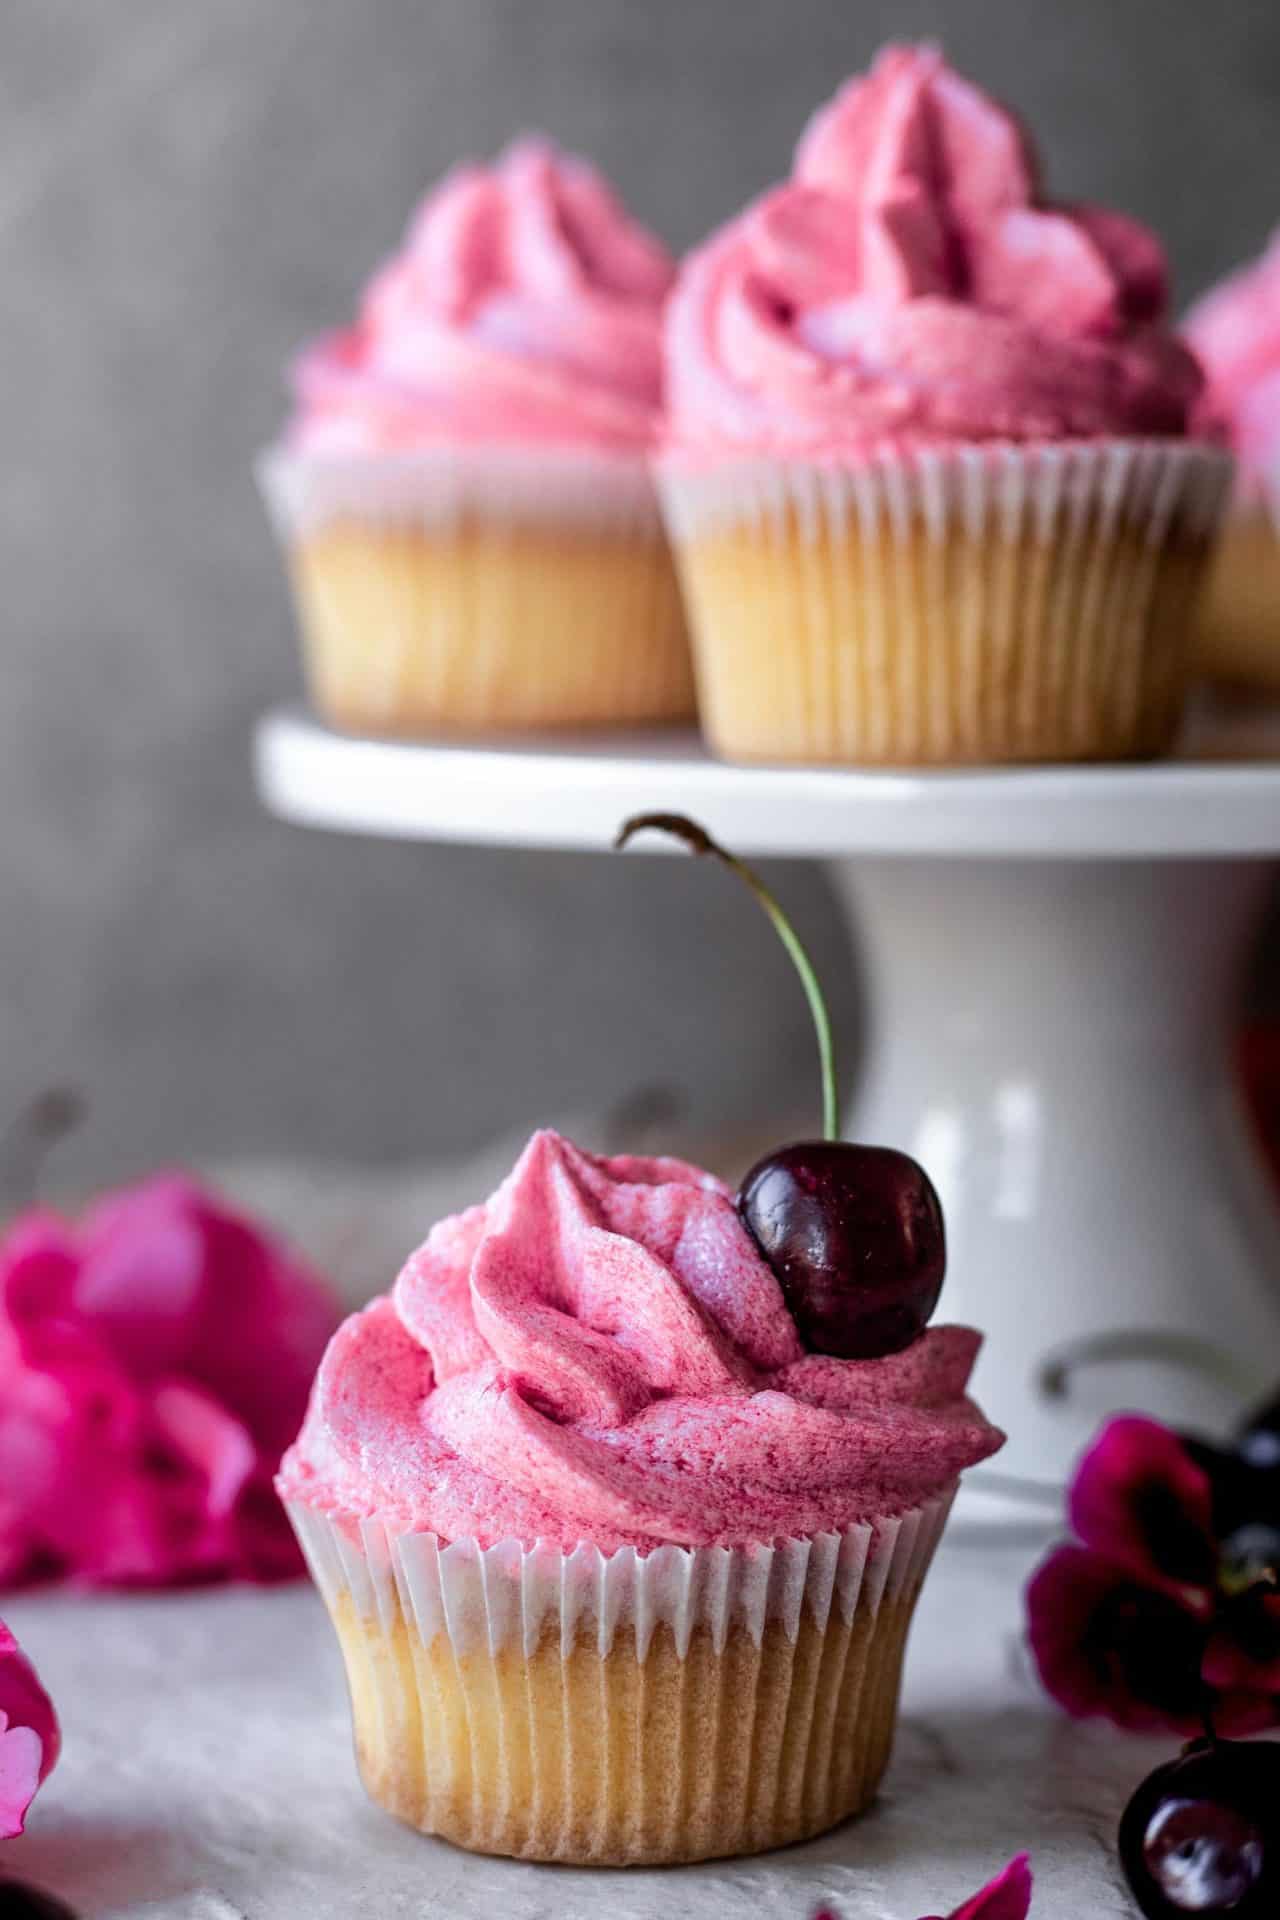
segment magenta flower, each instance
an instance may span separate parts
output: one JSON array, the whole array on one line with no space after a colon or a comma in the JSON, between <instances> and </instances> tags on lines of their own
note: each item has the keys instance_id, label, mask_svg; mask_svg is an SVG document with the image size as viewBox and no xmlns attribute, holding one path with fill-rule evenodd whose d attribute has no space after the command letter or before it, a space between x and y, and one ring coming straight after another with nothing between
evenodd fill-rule
<instances>
[{"instance_id":1,"label":"magenta flower","mask_svg":"<svg viewBox=\"0 0 1280 1920\"><path fill-rule=\"evenodd\" d=\"M0 1584L59 1576L102 1585L289 1578L299 1570L298 1552L271 1483L281 1453L300 1423L312 1375L339 1314L329 1290L271 1240L184 1175L161 1175L113 1195L75 1223L46 1211L23 1216L0 1239Z\"/></svg>"},{"instance_id":2,"label":"magenta flower","mask_svg":"<svg viewBox=\"0 0 1280 1920\"><path fill-rule=\"evenodd\" d=\"M1032 1890L1032 1876L1027 1855L1019 1855L995 1879L951 1914L948 1920L1027 1920ZM813 1915L812 1920L840 1920L832 1908L823 1908ZM937 1915L931 1920L941 1920Z\"/></svg>"},{"instance_id":3,"label":"magenta flower","mask_svg":"<svg viewBox=\"0 0 1280 1920\"><path fill-rule=\"evenodd\" d=\"M0 1621L0 1839L14 1838L23 1832L26 1813L38 1789L57 1761L60 1748L60 1731L52 1703L11 1632Z\"/></svg>"},{"instance_id":4,"label":"magenta flower","mask_svg":"<svg viewBox=\"0 0 1280 1920\"><path fill-rule=\"evenodd\" d=\"M1233 1568L1254 1529L1247 1521L1256 1507L1268 1527L1274 1525L1275 1481L1240 1460L1179 1436L1150 1419L1124 1415L1107 1423L1079 1464L1067 1498L1070 1520L1079 1542L1054 1550L1032 1578L1026 1593L1030 1644L1044 1686L1074 1717L1101 1715L1128 1731L1195 1734L1210 1714L1220 1734L1259 1732L1280 1718L1280 1595L1236 1577Z\"/></svg>"}]
</instances>

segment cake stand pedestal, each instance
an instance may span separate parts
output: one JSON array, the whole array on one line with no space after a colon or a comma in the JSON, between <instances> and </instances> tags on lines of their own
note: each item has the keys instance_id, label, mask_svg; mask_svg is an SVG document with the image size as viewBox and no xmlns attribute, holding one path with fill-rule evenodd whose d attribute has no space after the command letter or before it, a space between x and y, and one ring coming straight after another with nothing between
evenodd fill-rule
<instances>
[{"instance_id":1,"label":"cake stand pedestal","mask_svg":"<svg viewBox=\"0 0 1280 1920\"><path fill-rule=\"evenodd\" d=\"M290 710L263 721L256 744L260 793L276 814L315 827L413 838L604 850L625 815L648 808L688 812L742 854L824 858L865 964L870 1010L870 1047L849 1127L854 1136L908 1148L930 1168L947 1209L951 1255L944 1311L987 1332L975 1391L1011 1437L999 1474L1052 1492L1106 1410L1137 1405L1179 1424L1221 1425L1280 1378L1280 1216L1232 1093L1227 1016L1280 840L1280 764L1173 762L1152 766L912 773L730 767L711 760L689 734L459 746L386 743L345 738Z\"/></svg>"}]
</instances>

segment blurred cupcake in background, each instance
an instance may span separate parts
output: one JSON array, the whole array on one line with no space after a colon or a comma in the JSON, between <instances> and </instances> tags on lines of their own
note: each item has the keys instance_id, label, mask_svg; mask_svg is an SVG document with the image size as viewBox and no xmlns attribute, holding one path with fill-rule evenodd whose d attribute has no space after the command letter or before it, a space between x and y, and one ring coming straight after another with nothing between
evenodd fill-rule
<instances>
[{"instance_id":1,"label":"blurred cupcake in background","mask_svg":"<svg viewBox=\"0 0 1280 1920\"><path fill-rule=\"evenodd\" d=\"M1201 607L1197 630L1198 661L1208 675L1224 681L1264 687L1280 695L1280 232L1278 228L1262 258L1226 279L1198 302L1187 319L1186 332L1208 375L1207 411L1227 428L1237 460L1237 481L1230 513Z\"/></svg>"},{"instance_id":2,"label":"blurred cupcake in background","mask_svg":"<svg viewBox=\"0 0 1280 1920\"><path fill-rule=\"evenodd\" d=\"M1055 206L1042 196L1029 139L1012 116L950 70L935 48L893 47L814 118L799 143L791 180L758 200L686 260L671 304L666 337L670 427L660 477L693 629L703 716L713 746L728 757L755 760L936 763L1149 756L1167 748L1180 716L1187 670L1187 606L1207 553L1230 472L1225 454L1189 433L1202 381L1192 357L1166 327L1166 262L1155 238L1130 218L1101 208Z\"/></svg>"},{"instance_id":3,"label":"blurred cupcake in background","mask_svg":"<svg viewBox=\"0 0 1280 1920\"><path fill-rule=\"evenodd\" d=\"M339 726L386 735L682 719L692 713L692 682L680 600L647 465L660 401L660 313L674 270L662 246L630 218L595 170L537 138L515 143L491 166L460 166L424 200L401 251L372 280L354 326L305 351L295 370L296 413L284 439L261 463L261 481L291 564L311 694L322 713Z\"/></svg>"}]
</instances>

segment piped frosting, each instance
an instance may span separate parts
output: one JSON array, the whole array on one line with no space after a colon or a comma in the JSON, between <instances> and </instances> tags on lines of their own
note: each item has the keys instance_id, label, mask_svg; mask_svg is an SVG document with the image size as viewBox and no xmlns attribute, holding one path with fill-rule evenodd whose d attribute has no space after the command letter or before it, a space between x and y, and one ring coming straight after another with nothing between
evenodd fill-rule
<instances>
[{"instance_id":1,"label":"piped frosting","mask_svg":"<svg viewBox=\"0 0 1280 1920\"><path fill-rule=\"evenodd\" d=\"M1031 142L1016 118L949 68L936 47L894 46L814 116L798 144L791 180L760 198L685 261L668 316L667 351L671 441L686 451L740 448L834 458L901 442L1028 440L1184 434L1201 382L1194 360L1166 326L1167 276L1161 245L1139 222L1105 208L1057 205L1043 197Z\"/></svg>"},{"instance_id":2,"label":"piped frosting","mask_svg":"<svg viewBox=\"0 0 1280 1920\"><path fill-rule=\"evenodd\" d=\"M1280 231L1278 227L1260 258L1228 277L1193 306L1184 329L1209 378L1204 407L1207 418L1224 426L1237 458L1242 488L1247 494L1269 487L1280 504Z\"/></svg>"},{"instance_id":3,"label":"piped frosting","mask_svg":"<svg viewBox=\"0 0 1280 1920\"><path fill-rule=\"evenodd\" d=\"M962 1469L994 1452L1003 1438L964 1394L980 1339L961 1327L932 1328L904 1353L865 1362L805 1352L775 1278L741 1225L729 1190L714 1177L676 1159L596 1158L546 1130L535 1134L509 1178L488 1203L440 1223L406 1265L392 1292L343 1324L321 1366L303 1432L281 1469L281 1495L331 1513L488 1545L505 1539L573 1546L742 1545L827 1531L911 1508L948 1487Z\"/></svg>"},{"instance_id":4,"label":"piped frosting","mask_svg":"<svg viewBox=\"0 0 1280 1920\"><path fill-rule=\"evenodd\" d=\"M675 268L664 248L631 218L596 170L538 137L513 144L492 166L459 166L427 196L410 226L403 248L373 277L353 328L324 338L303 353L295 367L296 415L289 437L295 448L314 453L408 452L460 442L582 444L613 451L644 448L652 436L661 393L660 314Z\"/></svg>"}]
</instances>

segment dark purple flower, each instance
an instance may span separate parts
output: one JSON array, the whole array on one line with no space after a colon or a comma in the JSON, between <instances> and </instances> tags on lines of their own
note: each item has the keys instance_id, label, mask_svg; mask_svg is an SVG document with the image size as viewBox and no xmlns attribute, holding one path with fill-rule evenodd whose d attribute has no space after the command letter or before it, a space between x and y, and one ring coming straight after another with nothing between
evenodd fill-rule
<instances>
[{"instance_id":1,"label":"dark purple flower","mask_svg":"<svg viewBox=\"0 0 1280 1920\"><path fill-rule=\"evenodd\" d=\"M1058 1703L1074 1716L1102 1715L1129 1731L1195 1733L1210 1715L1220 1733L1237 1736L1265 1729L1280 1719L1280 1593L1266 1583L1274 1527L1266 1506L1271 1483L1225 1452L1181 1437L1147 1418L1124 1416L1108 1422L1081 1461L1067 1496L1070 1519L1081 1544L1059 1547L1043 1563L1027 1587L1028 1638L1043 1683Z\"/></svg>"},{"instance_id":2,"label":"dark purple flower","mask_svg":"<svg viewBox=\"0 0 1280 1920\"><path fill-rule=\"evenodd\" d=\"M1205 1642L1205 1622L1201 1615L1161 1589L1136 1580L1126 1568L1087 1548L1068 1545L1054 1551L1031 1579L1026 1596L1031 1645L1043 1683L1054 1698L1076 1718L1102 1714L1124 1729L1136 1732L1171 1730L1190 1735L1202 1726L1200 1668Z\"/></svg>"},{"instance_id":3,"label":"dark purple flower","mask_svg":"<svg viewBox=\"0 0 1280 1920\"><path fill-rule=\"evenodd\" d=\"M1078 1464L1068 1495L1068 1515L1075 1534L1087 1546L1147 1581L1183 1587L1211 1585L1216 1561L1212 1513L1212 1490L1208 1474L1192 1461L1178 1436L1152 1419L1124 1415L1108 1422Z\"/></svg>"}]
</instances>

